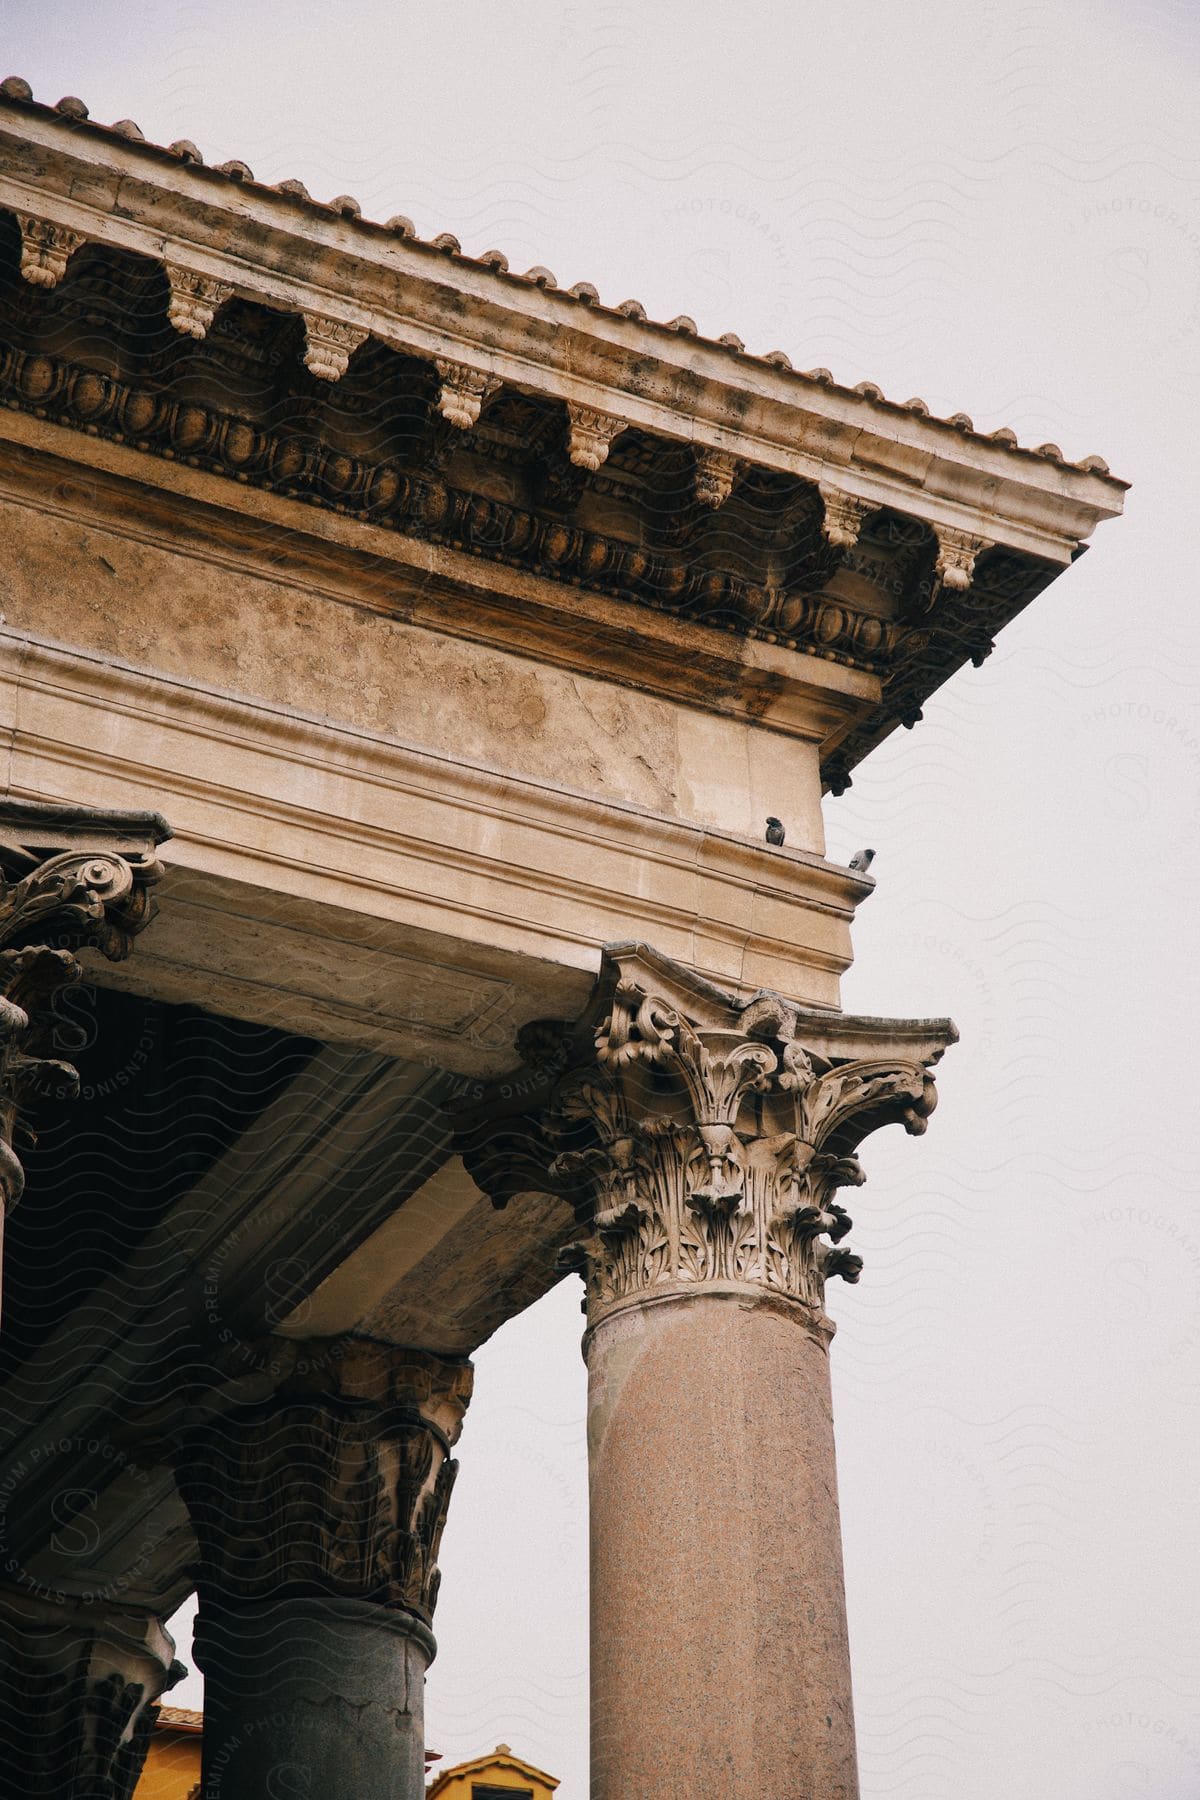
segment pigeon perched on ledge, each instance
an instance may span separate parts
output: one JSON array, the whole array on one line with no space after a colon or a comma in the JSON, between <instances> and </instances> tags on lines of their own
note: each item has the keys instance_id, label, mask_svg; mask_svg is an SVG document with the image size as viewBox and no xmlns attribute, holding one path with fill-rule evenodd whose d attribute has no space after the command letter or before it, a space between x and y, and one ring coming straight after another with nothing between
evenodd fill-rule
<instances>
[{"instance_id":1,"label":"pigeon perched on ledge","mask_svg":"<svg viewBox=\"0 0 1200 1800\"><path fill-rule=\"evenodd\" d=\"M780 847L785 841L785 830L781 821L773 816L769 816L766 820L766 843Z\"/></svg>"},{"instance_id":2,"label":"pigeon perched on ledge","mask_svg":"<svg viewBox=\"0 0 1200 1800\"><path fill-rule=\"evenodd\" d=\"M849 866L850 870L865 875L869 870L875 856L875 849L867 848L858 852L850 861Z\"/></svg>"}]
</instances>

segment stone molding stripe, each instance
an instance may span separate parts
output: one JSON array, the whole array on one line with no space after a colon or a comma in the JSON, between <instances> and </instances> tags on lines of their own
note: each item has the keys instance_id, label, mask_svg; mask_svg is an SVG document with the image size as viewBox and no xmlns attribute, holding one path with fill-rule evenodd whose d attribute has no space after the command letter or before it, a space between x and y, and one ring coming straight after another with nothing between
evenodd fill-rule
<instances>
[{"instance_id":1,"label":"stone molding stripe","mask_svg":"<svg viewBox=\"0 0 1200 1800\"><path fill-rule=\"evenodd\" d=\"M854 1152L863 1137L889 1121L921 1134L937 1100L931 1069L957 1034L950 1021L886 1021L810 1013L771 993L738 1002L640 945L610 946L594 1002L580 1023L528 1026L519 1039L530 1073L507 1083L507 1092L539 1090L541 1104L515 1116L482 1103L460 1122L460 1150L474 1178L497 1205L530 1186L563 1194L584 1228L568 1259L586 1278L589 1325L628 1303L743 1286L803 1306L824 1330L823 1286L833 1276L857 1282L862 1260L841 1245L852 1224L836 1195L865 1179Z\"/></svg>"}]
</instances>

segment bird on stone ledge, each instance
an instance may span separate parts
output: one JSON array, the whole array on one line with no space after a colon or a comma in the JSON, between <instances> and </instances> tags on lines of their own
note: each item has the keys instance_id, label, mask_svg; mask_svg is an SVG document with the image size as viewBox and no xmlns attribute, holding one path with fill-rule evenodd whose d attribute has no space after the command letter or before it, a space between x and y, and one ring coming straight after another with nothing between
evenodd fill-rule
<instances>
[{"instance_id":1,"label":"bird on stone ledge","mask_svg":"<svg viewBox=\"0 0 1200 1800\"><path fill-rule=\"evenodd\" d=\"M867 873L875 856L875 850L868 848L859 851L850 861L849 866L850 870L863 874Z\"/></svg>"},{"instance_id":2,"label":"bird on stone ledge","mask_svg":"<svg viewBox=\"0 0 1200 1800\"><path fill-rule=\"evenodd\" d=\"M776 846L782 846L785 841L785 830L781 821L773 816L768 816L766 820L766 843Z\"/></svg>"}]
</instances>

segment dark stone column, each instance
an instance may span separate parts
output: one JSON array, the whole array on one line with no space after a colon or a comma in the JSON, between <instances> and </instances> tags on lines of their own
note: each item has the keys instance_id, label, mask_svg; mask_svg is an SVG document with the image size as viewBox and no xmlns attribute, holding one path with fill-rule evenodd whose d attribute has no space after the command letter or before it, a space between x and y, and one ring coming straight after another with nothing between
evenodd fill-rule
<instances>
[{"instance_id":1,"label":"dark stone column","mask_svg":"<svg viewBox=\"0 0 1200 1800\"><path fill-rule=\"evenodd\" d=\"M265 1796L342 1800L418 1800L424 1791L423 1675L436 1650L431 1628L439 1578L436 1557L457 1465L450 1457L472 1389L470 1363L355 1337L274 1345L276 1388L269 1398L234 1406L189 1435L178 1463L178 1481L195 1530L200 1555L195 1656L206 1677L202 1800L264 1800Z\"/></svg>"},{"instance_id":2,"label":"dark stone column","mask_svg":"<svg viewBox=\"0 0 1200 1800\"><path fill-rule=\"evenodd\" d=\"M21 1593L0 1594L0 1800L130 1800L142 1769L160 1697L186 1672L174 1658L174 1643L156 1618L131 1610L38 1602Z\"/></svg>"}]
</instances>

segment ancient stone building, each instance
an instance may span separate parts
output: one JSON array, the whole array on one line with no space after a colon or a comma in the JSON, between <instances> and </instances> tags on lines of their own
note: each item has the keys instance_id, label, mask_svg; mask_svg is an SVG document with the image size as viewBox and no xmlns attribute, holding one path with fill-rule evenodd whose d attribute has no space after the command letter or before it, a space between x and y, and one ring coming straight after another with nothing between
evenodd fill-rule
<instances>
[{"instance_id":1,"label":"ancient stone building","mask_svg":"<svg viewBox=\"0 0 1200 1800\"><path fill-rule=\"evenodd\" d=\"M306 192L91 119L78 99L43 106L14 78L0 86L0 513L3 524L3 1184L9 1217L0 1427L0 1793L127 1798L175 1658L161 1622L198 1589L206 1800L285 1793L297 1767L326 1800L421 1794L423 1675L433 1654L438 1550L478 1344L572 1269L585 1276L591 1448L593 1791L598 1800L857 1794L822 1293L860 1273L844 1202L862 1179L859 1142L887 1122L924 1132L951 1023L844 1015L838 989L870 874L826 859L820 803L889 732L918 725L925 696L974 662L1122 505L1104 462L1061 455L766 355L528 270Z\"/></svg>"}]
</instances>

